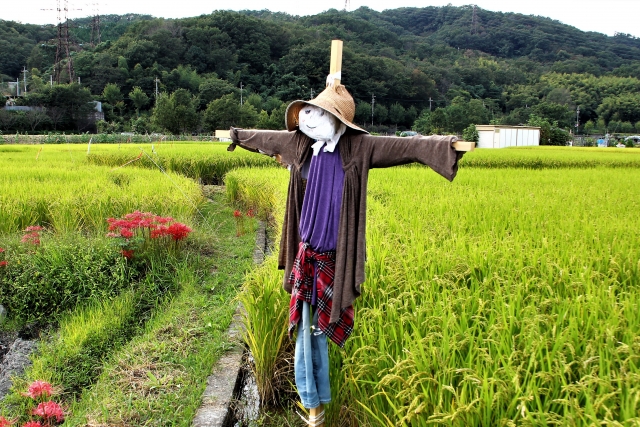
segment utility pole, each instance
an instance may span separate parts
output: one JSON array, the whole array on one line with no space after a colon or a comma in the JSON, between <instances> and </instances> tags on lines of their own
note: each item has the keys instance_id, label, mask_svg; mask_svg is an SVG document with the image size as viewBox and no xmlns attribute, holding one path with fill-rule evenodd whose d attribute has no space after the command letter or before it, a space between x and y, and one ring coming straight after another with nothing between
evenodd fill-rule
<instances>
[{"instance_id":1,"label":"utility pole","mask_svg":"<svg viewBox=\"0 0 640 427\"><path fill-rule=\"evenodd\" d=\"M22 71L24 74L23 82L24 84L24 92L26 95L27 91L27 83L26 79L27 71L26 66L23 66L23 70Z\"/></svg>"},{"instance_id":2,"label":"utility pole","mask_svg":"<svg viewBox=\"0 0 640 427\"><path fill-rule=\"evenodd\" d=\"M372 98L371 109L372 107L371 114L372 120L371 124L373 128L374 122L374 110L375 100L375 96L376 95L372 94Z\"/></svg>"},{"instance_id":3,"label":"utility pole","mask_svg":"<svg viewBox=\"0 0 640 427\"><path fill-rule=\"evenodd\" d=\"M159 79L156 77L154 81L155 81L155 97L157 101L158 95L158 83Z\"/></svg>"},{"instance_id":4,"label":"utility pole","mask_svg":"<svg viewBox=\"0 0 640 427\"><path fill-rule=\"evenodd\" d=\"M243 84L244 83L240 82L241 96L240 104L242 107L243 103Z\"/></svg>"},{"instance_id":5,"label":"utility pole","mask_svg":"<svg viewBox=\"0 0 640 427\"><path fill-rule=\"evenodd\" d=\"M433 98L429 97L429 111L432 111L432 99Z\"/></svg>"},{"instance_id":6,"label":"utility pole","mask_svg":"<svg viewBox=\"0 0 640 427\"><path fill-rule=\"evenodd\" d=\"M576 135L578 134L579 124L579 117L580 109L578 105L576 112L576 123L575 127L576 127L575 133Z\"/></svg>"},{"instance_id":7,"label":"utility pole","mask_svg":"<svg viewBox=\"0 0 640 427\"><path fill-rule=\"evenodd\" d=\"M310 99L313 99L314 97L314 93L313 89L310 89Z\"/></svg>"}]
</instances>

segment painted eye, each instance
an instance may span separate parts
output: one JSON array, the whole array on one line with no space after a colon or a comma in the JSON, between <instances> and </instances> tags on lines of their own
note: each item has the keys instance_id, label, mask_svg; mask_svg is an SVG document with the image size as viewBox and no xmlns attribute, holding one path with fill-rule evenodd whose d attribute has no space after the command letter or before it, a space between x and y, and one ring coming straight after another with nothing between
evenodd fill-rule
<instances>
[{"instance_id":1,"label":"painted eye","mask_svg":"<svg viewBox=\"0 0 640 427\"><path fill-rule=\"evenodd\" d=\"M324 116L325 113L323 109L321 112L321 116Z\"/></svg>"},{"instance_id":2,"label":"painted eye","mask_svg":"<svg viewBox=\"0 0 640 427\"><path fill-rule=\"evenodd\" d=\"M306 109L308 110L305 110L305 114L310 114L311 110L310 109Z\"/></svg>"}]
</instances>

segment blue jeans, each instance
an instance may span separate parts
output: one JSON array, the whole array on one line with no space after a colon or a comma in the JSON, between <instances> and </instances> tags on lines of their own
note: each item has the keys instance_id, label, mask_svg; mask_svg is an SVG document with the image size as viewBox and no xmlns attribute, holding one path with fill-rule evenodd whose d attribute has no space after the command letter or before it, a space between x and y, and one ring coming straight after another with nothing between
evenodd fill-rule
<instances>
[{"instance_id":1,"label":"blue jeans","mask_svg":"<svg viewBox=\"0 0 640 427\"><path fill-rule=\"evenodd\" d=\"M322 404L328 404L331 400L331 394L329 378L329 366L328 347L326 335L317 328L317 310L311 320L310 313L310 305L304 301L302 317L298 325L294 364L296 386L303 406L308 409L315 408ZM313 323L315 330L310 330Z\"/></svg>"}]
</instances>

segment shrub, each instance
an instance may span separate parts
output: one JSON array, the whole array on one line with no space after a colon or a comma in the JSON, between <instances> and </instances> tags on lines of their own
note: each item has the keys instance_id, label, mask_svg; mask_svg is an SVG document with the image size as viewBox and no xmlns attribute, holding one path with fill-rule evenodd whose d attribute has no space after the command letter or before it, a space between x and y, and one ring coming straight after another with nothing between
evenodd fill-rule
<instances>
[{"instance_id":1,"label":"shrub","mask_svg":"<svg viewBox=\"0 0 640 427\"><path fill-rule=\"evenodd\" d=\"M465 129L464 129L462 137L466 141L478 142L479 140L479 134L476 128L475 124L471 124Z\"/></svg>"}]
</instances>

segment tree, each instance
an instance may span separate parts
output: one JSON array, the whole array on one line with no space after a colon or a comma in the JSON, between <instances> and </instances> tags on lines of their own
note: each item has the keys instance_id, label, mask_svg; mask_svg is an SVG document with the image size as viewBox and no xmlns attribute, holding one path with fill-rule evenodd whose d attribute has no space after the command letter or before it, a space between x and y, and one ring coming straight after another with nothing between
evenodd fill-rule
<instances>
[{"instance_id":1,"label":"tree","mask_svg":"<svg viewBox=\"0 0 640 427\"><path fill-rule=\"evenodd\" d=\"M90 91L86 88L75 83L73 84L62 84L51 87L47 87L42 93L41 102L55 129L60 124L63 128L68 129L83 130L91 123L88 119L89 115L95 111L95 106Z\"/></svg>"},{"instance_id":2,"label":"tree","mask_svg":"<svg viewBox=\"0 0 640 427\"><path fill-rule=\"evenodd\" d=\"M149 98L139 86L135 86L131 92L129 93L129 97L133 103L136 108L136 111L138 118L140 109L147 105Z\"/></svg>"},{"instance_id":3,"label":"tree","mask_svg":"<svg viewBox=\"0 0 640 427\"><path fill-rule=\"evenodd\" d=\"M261 111L263 107L262 106L262 99L260 95L255 93L251 93L248 97L245 98L245 102L252 105L257 111Z\"/></svg>"},{"instance_id":4,"label":"tree","mask_svg":"<svg viewBox=\"0 0 640 427\"><path fill-rule=\"evenodd\" d=\"M46 113L41 110L32 109L32 110L26 111L25 115L25 119L33 132L40 124L45 123L50 120Z\"/></svg>"},{"instance_id":5,"label":"tree","mask_svg":"<svg viewBox=\"0 0 640 427\"><path fill-rule=\"evenodd\" d=\"M220 98L225 95L232 93L235 93L236 89L233 85L226 81L218 78L215 74L212 77L208 78L201 83L199 87L199 93L201 108L205 108L212 101Z\"/></svg>"},{"instance_id":6,"label":"tree","mask_svg":"<svg viewBox=\"0 0 640 427\"><path fill-rule=\"evenodd\" d=\"M588 120L584 125L584 132L588 135L592 133L595 126L592 120Z\"/></svg>"},{"instance_id":7,"label":"tree","mask_svg":"<svg viewBox=\"0 0 640 427\"><path fill-rule=\"evenodd\" d=\"M199 117L195 107L195 100L188 90L182 89L178 89L170 95L164 93L160 94L153 110L152 119L157 126L174 134L193 132L199 124Z\"/></svg>"},{"instance_id":8,"label":"tree","mask_svg":"<svg viewBox=\"0 0 640 427\"><path fill-rule=\"evenodd\" d=\"M372 112L371 103L361 101L357 103L355 113L355 120L359 123L365 124L371 121L371 114Z\"/></svg>"},{"instance_id":9,"label":"tree","mask_svg":"<svg viewBox=\"0 0 640 427\"><path fill-rule=\"evenodd\" d=\"M258 123L259 115L255 108L250 103L245 103L240 107L239 100L232 93L210 103L204 113L203 121L206 127L210 130L223 129L227 129L233 126L245 127L249 128L254 127Z\"/></svg>"},{"instance_id":10,"label":"tree","mask_svg":"<svg viewBox=\"0 0 640 427\"><path fill-rule=\"evenodd\" d=\"M123 96L118 85L112 83L108 83L104 88L102 94L104 100L110 104L114 106L118 102L123 100Z\"/></svg>"},{"instance_id":11,"label":"tree","mask_svg":"<svg viewBox=\"0 0 640 427\"><path fill-rule=\"evenodd\" d=\"M105 100L108 105L105 106L110 109L112 116L113 114L113 110L116 105L123 100L123 96L120 90L119 86L113 83L108 83L104 88L102 94L103 99Z\"/></svg>"},{"instance_id":12,"label":"tree","mask_svg":"<svg viewBox=\"0 0 640 427\"><path fill-rule=\"evenodd\" d=\"M388 110L384 105L377 103L376 102L374 109L374 120L381 124L387 122L388 114Z\"/></svg>"},{"instance_id":13,"label":"tree","mask_svg":"<svg viewBox=\"0 0 640 427\"><path fill-rule=\"evenodd\" d=\"M389 110L389 121L394 124L395 124L397 129L398 124L404 122L406 111L400 104L396 102L396 103L392 104Z\"/></svg>"}]
</instances>

